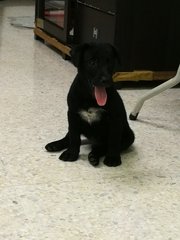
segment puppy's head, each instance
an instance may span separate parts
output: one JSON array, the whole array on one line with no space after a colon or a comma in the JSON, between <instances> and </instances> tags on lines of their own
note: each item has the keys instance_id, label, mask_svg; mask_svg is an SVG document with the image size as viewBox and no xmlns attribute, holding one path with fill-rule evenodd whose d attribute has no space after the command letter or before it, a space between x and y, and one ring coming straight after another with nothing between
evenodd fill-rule
<instances>
[{"instance_id":1,"label":"puppy's head","mask_svg":"<svg viewBox=\"0 0 180 240\"><path fill-rule=\"evenodd\" d=\"M101 106L105 105L107 100L107 96L106 89L113 84L112 76L115 72L116 68L120 63L119 56L116 49L112 45L104 43L86 43L73 48L70 53L72 58L73 64L77 67L78 71L82 78L91 90L96 99L97 103Z\"/></svg>"}]
</instances>

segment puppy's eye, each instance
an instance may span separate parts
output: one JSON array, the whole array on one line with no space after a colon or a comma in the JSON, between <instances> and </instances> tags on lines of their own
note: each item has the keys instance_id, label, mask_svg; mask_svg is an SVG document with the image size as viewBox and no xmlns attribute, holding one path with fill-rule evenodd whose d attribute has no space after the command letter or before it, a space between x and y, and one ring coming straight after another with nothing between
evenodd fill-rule
<instances>
[{"instance_id":1,"label":"puppy's eye","mask_svg":"<svg viewBox=\"0 0 180 240\"><path fill-rule=\"evenodd\" d=\"M107 58L106 61L109 65L110 62L110 58Z\"/></svg>"},{"instance_id":2,"label":"puppy's eye","mask_svg":"<svg viewBox=\"0 0 180 240\"><path fill-rule=\"evenodd\" d=\"M107 57L106 62L108 65L112 65L113 63L113 58L108 58Z\"/></svg>"},{"instance_id":3,"label":"puppy's eye","mask_svg":"<svg viewBox=\"0 0 180 240\"><path fill-rule=\"evenodd\" d=\"M88 65L93 68L97 67L97 59L91 59L88 61Z\"/></svg>"}]
</instances>

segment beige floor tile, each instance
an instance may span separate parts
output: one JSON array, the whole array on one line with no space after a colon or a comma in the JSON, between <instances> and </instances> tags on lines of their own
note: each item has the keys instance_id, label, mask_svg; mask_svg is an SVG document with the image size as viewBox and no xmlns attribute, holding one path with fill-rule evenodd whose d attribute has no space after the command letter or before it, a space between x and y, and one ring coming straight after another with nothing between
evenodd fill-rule
<instances>
[{"instance_id":1,"label":"beige floor tile","mask_svg":"<svg viewBox=\"0 0 180 240\"><path fill-rule=\"evenodd\" d=\"M180 193L176 189L175 185L160 185L142 186L136 178L131 182L127 179L123 182L120 177L115 179L95 180L73 182L57 184L53 184L30 186L21 186L16 188L20 203L23 207L26 218L33 231L31 236L35 239L61 239L65 240L74 239L80 240L89 239L112 240L125 239L179 239L179 234L180 220L179 213L180 209L179 202Z\"/></svg>"}]
</instances>

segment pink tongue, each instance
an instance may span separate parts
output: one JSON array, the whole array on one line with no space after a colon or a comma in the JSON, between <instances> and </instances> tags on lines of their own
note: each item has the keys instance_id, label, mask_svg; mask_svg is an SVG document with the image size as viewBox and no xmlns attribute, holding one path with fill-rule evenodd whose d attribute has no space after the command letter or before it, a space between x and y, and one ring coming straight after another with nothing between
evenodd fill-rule
<instances>
[{"instance_id":1,"label":"pink tongue","mask_svg":"<svg viewBox=\"0 0 180 240\"><path fill-rule=\"evenodd\" d=\"M105 87L95 87L95 97L97 102L99 106L104 106L106 103L107 99L107 95Z\"/></svg>"}]
</instances>

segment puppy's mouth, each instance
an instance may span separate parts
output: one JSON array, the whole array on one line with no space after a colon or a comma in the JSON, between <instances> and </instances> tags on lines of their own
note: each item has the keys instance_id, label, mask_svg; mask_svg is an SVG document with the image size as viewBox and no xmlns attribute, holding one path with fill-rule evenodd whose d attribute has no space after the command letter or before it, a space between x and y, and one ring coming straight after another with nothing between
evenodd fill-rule
<instances>
[{"instance_id":1,"label":"puppy's mouth","mask_svg":"<svg viewBox=\"0 0 180 240\"><path fill-rule=\"evenodd\" d=\"M107 95L106 88L102 86L94 86L94 93L96 101L99 106L104 106L106 104L107 100Z\"/></svg>"}]
</instances>

